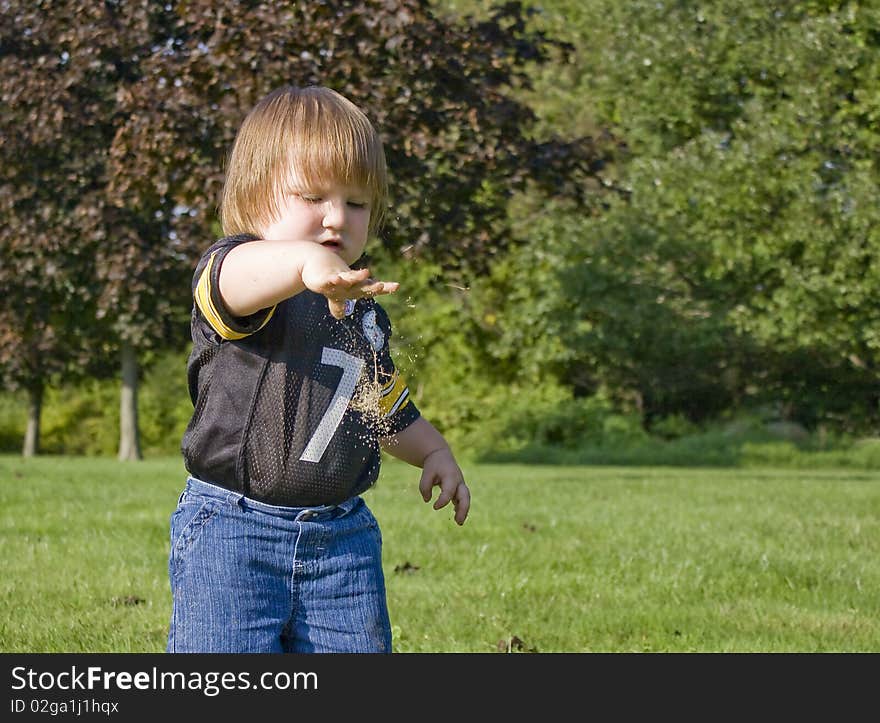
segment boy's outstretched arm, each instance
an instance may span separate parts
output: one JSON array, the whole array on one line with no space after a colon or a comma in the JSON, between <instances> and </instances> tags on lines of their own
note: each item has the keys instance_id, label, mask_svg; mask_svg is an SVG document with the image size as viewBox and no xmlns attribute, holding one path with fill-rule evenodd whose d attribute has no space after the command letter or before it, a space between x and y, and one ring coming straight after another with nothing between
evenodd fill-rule
<instances>
[{"instance_id":1,"label":"boy's outstretched arm","mask_svg":"<svg viewBox=\"0 0 880 723\"><path fill-rule=\"evenodd\" d=\"M467 517L470 504L470 492L464 480L463 475L445 438L424 417L419 417L416 421L397 434L381 439L382 447L388 454L423 469L419 488L425 502L430 502L432 495L432 487L440 486L440 494L433 505L434 509L442 509L452 500L455 511L454 519L458 525L463 525Z\"/></svg>"},{"instance_id":2,"label":"boy's outstretched arm","mask_svg":"<svg viewBox=\"0 0 880 723\"><path fill-rule=\"evenodd\" d=\"M336 318L344 317L344 300L391 293L399 288L399 283L378 281L370 278L368 269L353 270L336 254L315 243L304 241L277 241L257 240L241 244L228 253L222 265L219 279L221 295L230 312L237 316L247 316L297 294L307 288L328 298L329 311Z\"/></svg>"}]
</instances>

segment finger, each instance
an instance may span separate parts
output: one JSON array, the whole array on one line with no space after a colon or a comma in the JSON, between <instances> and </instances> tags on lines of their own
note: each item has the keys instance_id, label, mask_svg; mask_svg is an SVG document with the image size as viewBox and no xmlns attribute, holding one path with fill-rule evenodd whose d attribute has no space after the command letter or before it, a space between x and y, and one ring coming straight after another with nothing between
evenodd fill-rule
<instances>
[{"instance_id":1,"label":"finger","mask_svg":"<svg viewBox=\"0 0 880 723\"><path fill-rule=\"evenodd\" d=\"M451 501L455 500L457 505L461 495L468 494L467 486L459 473L446 478L441 478L439 482L441 488L441 492L436 501L434 507L436 509L440 509L445 506Z\"/></svg>"},{"instance_id":2,"label":"finger","mask_svg":"<svg viewBox=\"0 0 880 723\"><path fill-rule=\"evenodd\" d=\"M362 283L370 279L368 269L358 269L356 270L348 270L339 272L337 276L340 282L341 283L348 286L354 286Z\"/></svg>"},{"instance_id":3,"label":"finger","mask_svg":"<svg viewBox=\"0 0 880 723\"><path fill-rule=\"evenodd\" d=\"M368 271L364 270L349 270L347 271L340 271L335 273L326 279L320 289L320 293L329 296L349 294L351 289L363 283L368 277Z\"/></svg>"},{"instance_id":4,"label":"finger","mask_svg":"<svg viewBox=\"0 0 880 723\"><path fill-rule=\"evenodd\" d=\"M432 473L423 472L420 479L419 488L422 497L425 502L429 502L432 495L432 489L434 485L434 478Z\"/></svg>"},{"instance_id":5,"label":"finger","mask_svg":"<svg viewBox=\"0 0 880 723\"><path fill-rule=\"evenodd\" d=\"M345 316L345 304L344 300L328 299L328 307L331 314L335 319L343 319Z\"/></svg>"},{"instance_id":6,"label":"finger","mask_svg":"<svg viewBox=\"0 0 880 723\"><path fill-rule=\"evenodd\" d=\"M399 289L399 282L381 282L383 281L374 282L369 279L370 283L364 285L361 290L365 296L374 296L393 293Z\"/></svg>"},{"instance_id":7,"label":"finger","mask_svg":"<svg viewBox=\"0 0 880 723\"><path fill-rule=\"evenodd\" d=\"M459 526L463 525L468 515L470 504L470 493L467 485L463 483L457 488L453 503L455 510L454 519Z\"/></svg>"},{"instance_id":8,"label":"finger","mask_svg":"<svg viewBox=\"0 0 880 723\"><path fill-rule=\"evenodd\" d=\"M436 511L444 507L453 499L455 492L455 486L449 485L441 485L441 492L434 504L433 507Z\"/></svg>"}]
</instances>

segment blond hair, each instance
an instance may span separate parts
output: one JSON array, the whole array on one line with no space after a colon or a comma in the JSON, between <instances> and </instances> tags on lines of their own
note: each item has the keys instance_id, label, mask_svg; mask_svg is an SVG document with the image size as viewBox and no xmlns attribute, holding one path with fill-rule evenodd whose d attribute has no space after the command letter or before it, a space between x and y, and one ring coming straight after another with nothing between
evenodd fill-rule
<instances>
[{"instance_id":1,"label":"blond hair","mask_svg":"<svg viewBox=\"0 0 880 723\"><path fill-rule=\"evenodd\" d=\"M382 142L366 115L351 101L331 89L317 86L303 87L286 86L273 91L258 102L242 123L229 156L219 210L224 235L255 233L271 224L279 214L279 199L290 191L293 178L320 188L337 183L362 187L368 193L370 205L370 233L377 233L384 213L387 196L387 170Z\"/></svg>"}]
</instances>

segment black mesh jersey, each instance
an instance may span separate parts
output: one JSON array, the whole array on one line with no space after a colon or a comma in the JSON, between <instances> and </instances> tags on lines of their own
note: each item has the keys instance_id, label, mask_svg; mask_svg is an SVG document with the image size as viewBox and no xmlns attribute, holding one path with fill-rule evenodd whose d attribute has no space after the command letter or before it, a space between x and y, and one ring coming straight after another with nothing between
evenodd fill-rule
<instances>
[{"instance_id":1,"label":"black mesh jersey","mask_svg":"<svg viewBox=\"0 0 880 723\"><path fill-rule=\"evenodd\" d=\"M198 263L193 279L194 304L191 322L193 346L188 363L188 382L194 410L181 444L185 465L191 475L274 505L301 506L338 503L367 489L377 480L380 463L379 438L402 431L420 415L393 363L389 348L391 325L385 310L371 298L350 302L346 318L337 321L329 312L326 298L307 290L270 308L244 318L232 316L224 306L218 287L219 270L228 251L256 237L238 236L224 238L210 247Z\"/></svg>"}]
</instances>

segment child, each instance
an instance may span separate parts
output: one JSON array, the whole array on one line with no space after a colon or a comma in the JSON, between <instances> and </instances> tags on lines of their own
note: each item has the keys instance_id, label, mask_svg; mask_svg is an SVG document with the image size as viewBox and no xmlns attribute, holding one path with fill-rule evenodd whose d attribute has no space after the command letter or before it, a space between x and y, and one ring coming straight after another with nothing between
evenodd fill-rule
<instances>
[{"instance_id":1,"label":"child","mask_svg":"<svg viewBox=\"0 0 880 723\"><path fill-rule=\"evenodd\" d=\"M380 222L387 192L385 159L381 141L367 118L355 105L331 89L286 87L274 91L258 103L241 125L229 160L220 208L224 237L209 248L198 264L193 278L192 349L187 373L194 411L181 445L189 477L171 521L169 572L173 601L168 652L391 652L391 636L381 559L381 533L361 495L378 479L381 449L423 470L419 487L426 503L438 485L437 510L453 502L456 523L465 523L471 498L457 462L442 435L420 415L389 355L390 320L373 297L397 291L398 283L371 279L368 269L352 269Z\"/></svg>"}]
</instances>

